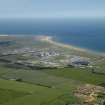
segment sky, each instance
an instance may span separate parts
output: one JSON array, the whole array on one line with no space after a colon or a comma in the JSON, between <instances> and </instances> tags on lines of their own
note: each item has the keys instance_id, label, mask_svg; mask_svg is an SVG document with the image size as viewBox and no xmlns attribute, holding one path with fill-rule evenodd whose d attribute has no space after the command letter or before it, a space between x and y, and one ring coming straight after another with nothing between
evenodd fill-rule
<instances>
[{"instance_id":1,"label":"sky","mask_svg":"<svg viewBox=\"0 0 105 105\"><path fill-rule=\"evenodd\" d=\"M0 0L0 18L69 18L71 17L76 18L85 17L83 18L92 17L104 17L105 19L105 0Z\"/></svg>"}]
</instances>

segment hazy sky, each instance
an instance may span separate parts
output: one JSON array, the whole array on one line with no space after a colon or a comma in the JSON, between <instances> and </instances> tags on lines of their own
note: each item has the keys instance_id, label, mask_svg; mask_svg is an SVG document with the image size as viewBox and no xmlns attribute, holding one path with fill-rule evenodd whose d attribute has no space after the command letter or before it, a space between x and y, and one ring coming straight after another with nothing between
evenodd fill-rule
<instances>
[{"instance_id":1,"label":"hazy sky","mask_svg":"<svg viewBox=\"0 0 105 105\"><path fill-rule=\"evenodd\" d=\"M48 17L53 18L60 17L64 18L65 17L105 17L105 0L0 0L0 17L11 18L9 17L25 18L23 17L30 18L37 18L41 17L44 18Z\"/></svg>"}]
</instances>

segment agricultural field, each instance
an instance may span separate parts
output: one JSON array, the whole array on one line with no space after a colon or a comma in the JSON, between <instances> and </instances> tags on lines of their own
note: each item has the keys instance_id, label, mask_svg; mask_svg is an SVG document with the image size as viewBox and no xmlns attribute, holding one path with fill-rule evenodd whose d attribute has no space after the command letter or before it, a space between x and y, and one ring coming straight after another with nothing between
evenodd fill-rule
<instances>
[{"instance_id":1,"label":"agricultural field","mask_svg":"<svg viewBox=\"0 0 105 105\"><path fill-rule=\"evenodd\" d=\"M78 98L73 95L73 93L77 86L79 86L82 84L86 84L86 83L98 85L101 83L104 83L105 79L105 77L100 75L94 74L93 74L89 71L82 70L70 68L50 70L44 70L42 71L38 70L32 71L34 70L25 70L17 69L19 70L11 69L7 69L7 73L6 71L6 67L2 67L0 77L4 79L2 79L0 80L0 84L1 94L5 95L7 96L1 98L2 100L1 105L12 105L10 104L17 105L22 105L23 103L26 105L33 103L31 104L33 105L35 102L35 105L46 105L46 103L49 105L57 105L59 104L64 105L67 103L81 103L78 99ZM22 80L20 81L12 80L15 79L21 78ZM2 89L4 91L5 89L5 92L2 93ZM83 76L86 74L87 74L85 77ZM4 100L8 100L8 102L6 101ZM26 101L23 100L28 100ZM11 95L11 99L10 97ZM89 76L90 75L92 76ZM38 98L35 98L36 97Z\"/></svg>"},{"instance_id":2,"label":"agricultural field","mask_svg":"<svg viewBox=\"0 0 105 105\"><path fill-rule=\"evenodd\" d=\"M39 71L28 71L28 70L23 73L22 73L23 71L19 70L17 73L14 69L12 72L12 69L9 73L9 75L7 72L3 73L3 76L1 73L1 77L5 79L3 79L0 80L0 87L1 91L0 91L2 99L0 105L12 105L10 104L17 105L22 105L24 103L25 105L32 104L30 103L37 105L46 105L48 102L48 105L54 105L60 103L63 105L65 102L65 105L68 101L69 103L78 102L78 99L72 95L74 94L72 93L75 86L74 84L73 86L73 79L72 81L67 79L51 76L46 74L46 73ZM15 78L13 77L17 78L16 77L22 78L22 81L20 82L13 80L9 78ZM3 97L2 98L2 93L5 96ZM17 75L12 75L15 73ZM8 78L5 78L6 76ZM69 99L70 96L70 101ZM23 101L26 100L28 101ZM4 71L4 68L3 69ZM7 100L9 101L6 101Z\"/></svg>"},{"instance_id":3,"label":"agricultural field","mask_svg":"<svg viewBox=\"0 0 105 105\"><path fill-rule=\"evenodd\" d=\"M16 37L18 38L12 37L13 38L8 37L10 38L4 38L1 40L11 41L11 39L14 44L13 46L10 44L6 43L7 45L0 46L1 51L0 54L0 105L90 105L90 103L84 103L84 97L82 98L78 97L78 94L84 96L84 94L90 96L86 96L93 99L95 104L99 98L100 102L104 102L105 100L105 77L104 72L105 62L105 56L92 53L83 51L76 51L76 49L65 48L60 46L54 45L50 43L41 41L35 41L34 38L24 38ZM77 62L76 66L71 63L70 59L72 59L73 58L77 60L82 60L83 65L80 65L81 62ZM86 59L91 63L88 64L84 64L83 60ZM100 92L101 95L98 95L98 94L95 89ZM92 93L96 94L96 95L91 96ZM47 66L44 65L45 61ZM83 95L81 91L81 90L83 90ZM84 62L87 63L89 62ZM95 91L90 91L93 90ZM99 105L101 104L96 104Z\"/></svg>"}]
</instances>

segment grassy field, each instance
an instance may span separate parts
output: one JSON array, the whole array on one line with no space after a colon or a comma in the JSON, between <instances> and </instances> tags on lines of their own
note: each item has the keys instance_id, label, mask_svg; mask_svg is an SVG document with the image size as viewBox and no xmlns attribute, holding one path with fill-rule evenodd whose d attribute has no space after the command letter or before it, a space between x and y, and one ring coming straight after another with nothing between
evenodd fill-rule
<instances>
[{"instance_id":1,"label":"grassy field","mask_svg":"<svg viewBox=\"0 0 105 105\"><path fill-rule=\"evenodd\" d=\"M53 105L53 102L59 103L63 97L63 103L67 103L69 100L69 104L71 102L76 102L77 99L68 93L68 94L65 92L58 89L56 89L50 88L50 89L45 87L33 85L32 84L22 83L14 81L6 80L0 80L0 105ZM70 95L70 100L65 97L68 97L69 98Z\"/></svg>"},{"instance_id":2,"label":"grassy field","mask_svg":"<svg viewBox=\"0 0 105 105\"><path fill-rule=\"evenodd\" d=\"M97 85L101 83L104 83L105 81L105 75L96 74L92 73L90 69L86 68L88 69L71 68L65 68L61 69L49 70L45 70L45 72L49 74L50 76L50 74L56 76L61 77L65 77L63 78L69 79L69 78L74 80L83 82L84 83L96 84Z\"/></svg>"},{"instance_id":3,"label":"grassy field","mask_svg":"<svg viewBox=\"0 0 105 105\"><path fill-rule=\"evenodd\" d=\"M1 64L0 66L0 76L6 73L11 72L11 69L7 68L4 68Z\"/></svg>"},{"instance_id":4,"label":"grassy field","mask_svg":"<svg viewBox=\"0 0 105 105\"><path fill-rule=\"evenodd\" d=\"M26 95L27 95L27 93L15 91L14 90L4 89L1 88L0 91L0 104L2 104L9 101L13 100L17 98L22 97Z\"/></svg>"},{"instance_id":5,"label":"grassy field","mask_svg":"<svg viewBox=\"0 0 105 105\"><path fill-rule=\"evenodd\" d=\"M97 73L92 73L90 69L88 68L83 69L79 68L66 68L39 70L32 70L28 68L22 67L18 67L14 65L10 67L5 63L4 62L0 62L0 105L60 105L77 104L82 105L79 103L81 103L79 99L78 98L74 96L74 92L77 88L79 86L85 84L94 84L96 85L105 84L105 75L95 74ZM44 49L45 48L49 49L49 45L51 50L58 50L66 54L71 55L76 55L85 57L89 57L93 62L99 60L100 60L97 64L93 65L101 68L105 68L105 59L101 61L102 57L104 56L99 56L95 54L88 52L88 53L71 49L55 46L46 42L42 42L36 41L32 38L23 38L15 39L11 39L16 42L16 44L12 46L6 47L4 51L8 51L10 47L10 49L28 47L33 48ZM15 55L5 56L5 59L14 60L12 61L19 59L19 60L26 59L32 60L34 62L39 60L37 58L33 59L32 57L28 56L26 58L24 57L20 54L21 55ZM60 56L60 57L51 58L50 60L54 61L54 60L58 61L62 58L63 60L64 56ZM99 69L103 71L105 70L103 69ZM17 81L20 79L22 81Z\"/></svg>"},{"instance_id":6,"label":"grassy field","mask_svg":"<svg viewBox=\"0 0 105 105\"><path fill-rule=\"evenodd\" d=\"M91 70L84 68L86 69L74 68L64 68L48 70L33 70L27 69L27 70L11 68L8 68L4 66L0 66L0 105L65 105L69 103L80 103L79 101L73 94L74 91L77 87L78 86L82 84L86 84L86 83L99 85L100 84L105 83L105 76L103 75L95 74L91 72ZM19 79L17 78L21 78L22 81L19 82L14 79Z\"/></svg>"},{"instance_id":7,"label":"grassy field","mask_svg":"<svg viewBox=\"0 0 105 105\"><path fill-rule=\"evenodd\" d=\"M78 100L77 98L73 96L73 91L75 88L77 84L75 86L74 80L70 79L66 79L61 77L53 76L48 74L43 71L39 71L35 70L36 71L28 70L24 70L18 69L20 70L10 69L6 69L6 67L1 67L0 70L0 77L2 78L4 78L0 80L0 89L6 90L3 92L4 96L3 98L2 95L1 93L0 95L1 99L0 97L1 102L0 105L57 105L59 104L64 105L67 103L74 103L78 102ZM13 78L22 78L22 82L18 82L14 80L10 80ZM19 97L18 94L16 95L15 93L20 93ZM20 94L24 93L23 96ZM4 79L8 79L6 80L2 80ZM7 97L10 96L11 98ZM11 93L12 91L13 93L13 94ZM4 101L7 100L9 101Z\"/></svg>"}]
</instances>

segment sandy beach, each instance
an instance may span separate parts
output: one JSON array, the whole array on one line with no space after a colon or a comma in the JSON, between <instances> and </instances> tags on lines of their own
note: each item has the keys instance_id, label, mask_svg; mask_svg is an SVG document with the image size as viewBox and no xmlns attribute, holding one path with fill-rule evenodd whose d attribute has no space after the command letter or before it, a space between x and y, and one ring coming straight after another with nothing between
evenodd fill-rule
<instances>
[{"instance_id":1,"label":"sandy beach","mask_svg":"<svg viewBox=\"0 0 105 105\"><path fill-rule=\"evenodd\" d=\"M94 54L100 56L98 55L105 57L105 53L93 51L88 49L83 48L79 48L79 47L68 44L61 43L53 40L55 39L51 36L42 35L40 36L36 36L36 38L37 40L47 42L51 44L55 45L59 47L66 48L77 51L88 53Z\"/></svg>"},{"instance_id":2,"label":"sandy beach","mask_svg":"<svg viewBox=\"0 0 105 105\"><path fill-rule=\"evenodd\" d=\"M72 45L65 44L58 42L54 41L53 37L49 36L43 36L45 35L41 36L36 36L36 39L40 41L48 42L49 43L57 46L71 49L81 51L86 51L84 52L88 51L85 49L76 47Z\"/></svg>"},{"instance_id":3,"label":"sandy beach","mask_svg":"<svg viewBox=\"0 0 105 105\"><path fill-rule=\"evenodd\" d=\"M59 42L55 41L53 37L52 36L42 35L34 35L36 36L30 35L30 37L32 37L36 40L44 42L47 42L51 44L59 47L66 48L73 50L82 52L86 52L98 55L105 56L105 53L93 51L88 49L82 48L75 46L74 45L66 44ZM2 40L2 38L7 38L5 39L10 38L11 38L15 37L13 38L18 37L27 37L24 35L0 35L0 39Z\"/></svg>"}]
</instances>

